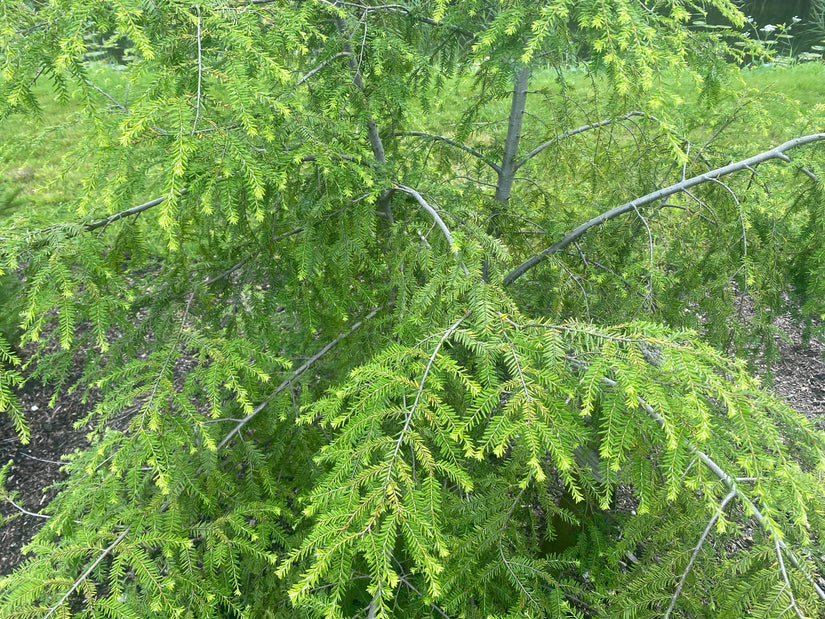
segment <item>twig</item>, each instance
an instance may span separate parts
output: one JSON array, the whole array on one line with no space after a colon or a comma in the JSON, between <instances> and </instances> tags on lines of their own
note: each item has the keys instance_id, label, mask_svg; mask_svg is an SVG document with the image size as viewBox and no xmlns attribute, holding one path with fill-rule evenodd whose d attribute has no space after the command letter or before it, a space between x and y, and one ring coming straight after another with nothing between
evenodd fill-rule
<instances>
[{"instance_id":1,"label":"twig","mask_svg":"<svg viewBox=\"0 0 825 619\"><path fill-rule=\"evenodd\" d=\"M97 565L122 541L131 529L128 526L97 558L92 564L74 583L71 587L57 603L51 607L46 615L41 619L48 619L65 601L88 577Z\"/></svg>"},{"instance_id":2,"label":"twig","mask_svg":"<svg viewBox=\"0 0 825 619\"><path fill-rule=\"evenodd\" d=\"M735 490L731 490L724 498L720 504L718 510L709 521L698 542L681 577L677 587L671 599L670 605L663 616L663 619L669 619L669 618L682 591L687 577L708 535L718 519L722 514L725 507L730 500L734 498L737 494Z\"/></svg>"},{"instance_id":3,"label":"twig","mask_svg":"<svg viewBox=\"0 0 825 619\"><path fill-rule=\"evenodd\" d=\"M418 595L422 597L428 605L445 619L452 619L445 611L435 604L427 599L404 575L399 575L399 581L406 585L408 588Z\"/></svg>"},{"instance_id":4,"label":"twig","mask_svg":"<svg viewBox=\"0 0 825 619\"><path fill-rule=\"evenodd\" d=\"M115 105L119 109L124 112L128 112L127 108L116 100L115 98L103 90L95 84L88 79L84 79L84 82L89 86L105 97Z\"/></svg>"},{"instance_id":5,"label":"twig","mask_svg":"<svg viewBox=\"0 0 825 619\"><path fill-rule=\"evenodd\" d=\"M436 141L440 141L471 154L490 167L499 174L501 167L481 153L473 148L444 136L434 134L426 132L414 131L402 131L396 132L392 136L399 137L403 137L407 136L414 137L425 137Z\"/></svg>"},{"instance_id":6,"label":"twig","mask_svg":"<svg viewBox=\"0 0 825 619\"><path fill-rule=\"evenodd\" d=\"M216 449L219 450L225 446L232 438L236 434L259 413L264 409L271 399L277 395L287 387L297 378L316 362L324 356L335 346L342 340L360 328L363 322L370 319L378 312L379 307L370 312L367 316L355 323L347 332L340 334L317 353L311 357L301 366L296 370L271 393L250 413L238 422L228 434L221 440Z\"/></svg>"},{"instance_id":7,"label":"twig","mask_svg":"<svg viewBox=\"0 0 825 619\"><path fill-rule=\"evenodd\" d=\"M53 464L61 466L67 464L67 462L57 461L39 458L31 455L24 452L20 452L20 455L30 459L39 461L41 462Z\"/></svg>"},{"instance_id":8,"label":"twig","mask_svg":"<svg viewBox=\"0 0 825 619\"><path fill-rule=\"evenodd\" d=\"M209 278L204 281L204 285L208 286L230 275L239 269L250 260L254 256L249 256L234 265L228 269L219 274Z\"/></svg>"},{"instance_id":9,"label":"twig","mask_svg":"<svg viewBox=\"0 0 825 619\"><path fill-rule=\"evenodd\" d=\"M343 51L339 52L330 58L321 62L321 63L301 77L296 83L296 86L300 86L314 75L325 67L331 62L336 59L342 57L351 56L351 52Z\"/></svg>"},{"instance_id":10,"label":"twig","mask_svg":"<svg viewBox=\"0 0 825 619\"><path fill-rule=\"evenodd\" d=\"M743 210L740 202L735 192L725 183L715 177L712 181L722 186L731 196L737 208L739 216L742 233L743 249L743 259L744 277L742 278L744 283L743 290L739 305L739 318L742 318L744 310L744 303L745 297L748 293L748 282L749 278L748 263L748 248L747 229Z\"/></svg>"},{"instance_id":11,"label":"twig","mask_svg":"<svg viewBox=\"0 0 825 619\"><path fill-rule=\"evenodd\" d=\"M799 619L805 619L805 618L797 606L793 590L790 584L782 555L782 551L779 545L779 539L775 537L774 542L779 567L786 587L789 593L790 602L789 606L795 611Z\"/></svg>"},{"instance_id":12,"label":"twig","mask_svg":"<svg viewBox=\"0 0 825 619\"><path fill-rule=\"evenodd\" d=\"M192 302L194 298L194 290L189 295L181 321L180 327L172 347L169 350L153 385L152 390L146 402L142 407L144 411L150 411L156 395L162 381L166 373L173 356L177 350L181 340L187 321Z\"/></svg>"},{"instance_id":13,"label":"twig","mask_svg":"<svg viewBox=\"0 0 825 619\"><path fill-rule=\"evenodd\" d=\"M648 292L647 299L652 299L653 295L653 278L654 256L654 246L652 233L646 218L642 216L638 209L634 207L634 211L643 224L647 232L649 249L649 263L648 286Z\"/></svg>"},{"instance_id":14,"label":"twig","mask_svg":"<svg viewBox=\"0 0 825 619\"><path fill-rule=\"evenodd\" d=\"M138 214L162 203L167 199L167 195L154 199L142 204L125 210L98 221L86 224L83 228L87 231L92 231L99 228L107 226L112 223L130 216ZM177 192L179 196L185 195L188 189L182 189Z\"/></svg>"},{"instance_id":15,"label":"twig","mask_svg":"<svg viewBox=\"0 0 825 619\"><path fill-rule=\"evenodd\" d=\"M10 498L6 497L6 501L19 511L25 515L44 519L48 519L52 516L33 512L27 510L21 506L17 504Z\"/></svg>"},{"instance_id":16,"label":"twig","mask_svg":"<svg viewBox=\"0 0 825 619\"><path fill-rule=\"evenodd\" d=\"M783 152L808 144L825 140L825 133L816 133L790 140L774 148L744 160L718 168L640 197L606 211L584 223L565 235L562 239L524 262L507 274L503 281L504 286L509 285L545 258L564 249L591 229L639 207L657 201L695 186L750 167L772 159L779 159L790 163L790 158Z\"/></svg>"},{"instance_id":17,"label":"twig","mask_svg":"<svg viewBox=\"0 0 825 619\"><path fill-rule=\"evenodd\" d=\"M394 184L395 188L400 191L406 193L414 198L425 211L432 217L443 233L450 247L453 248L453 240L450 232L443 220L436 211L423 197L419 192L414 189L403 185ZM462 261L461 265L465 274L469 273ZM456 257L460 261L457 250L452 251Z\"/></svg>"},{"instance_id":18,"label":"twig","mask_svg":"<svg viewBox=\"0 0 825 619\"><path fill-rule=\"evenodd\" d=\"M444 343L450 336L471 313L467 312L445 331L430 357L423 373L416 396L412 406L406 415L405 423L398 437L393 454L391 458L384 484L386 486L390 479L395 461L404 439L407 433L416 409L422 396L426 379L431 369L437 355Z\"/></svg>"},{"instance_id":19,"label":"twig","mask_svg":"<svg viewBox=\"0 0 825 619\"><path fill-rule=\"evenodd\" d=\"M517 170L534 157L553 144L567 138L592 129L601 127L636 116L647 116L644 112L638 111L631 111L623 116L613 119L608 119L575 128L559 135L549 140L538 146L516 163L515 170Z\"/></svg>"},{"instance_id":20,"label":"twig","mask_svg":"<svg viewBox=\"0 0 825 619\"><path fill-rule=\"evenodd\" d=\"M816 174L809 170L807 167L803 166L799 166L798 169L811 179L812 181L816 182L819 180Z\"/></svg>"},{"instance_id":21,"label":"twig","mask_svg":"<svg viewBox=\"0 0 825 619\"><path fill-rule=\"evenodd\" d=\"M195 117L190 135L194 135L196 130L197 124L199 119L201 100L202 76L202 53L201 30L201 10L199 4L197 7L197 83L196 108Z\"/></svg>"}]
</instances>

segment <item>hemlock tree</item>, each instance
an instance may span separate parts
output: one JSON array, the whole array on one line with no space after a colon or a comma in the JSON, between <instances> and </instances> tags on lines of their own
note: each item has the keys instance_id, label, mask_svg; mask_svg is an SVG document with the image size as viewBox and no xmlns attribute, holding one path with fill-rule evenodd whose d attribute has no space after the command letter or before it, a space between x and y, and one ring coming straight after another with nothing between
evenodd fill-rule
<instances>
[{"instance_id":1,"label":"hemlock tree","mask_svg":"<svg viewBox=\"0 0 825 619\"><path fill-rule=\"evenodd\" d=\"M723 88L737 58L758 56L758 46L729 32L690 30L690 17L713 5L736 27L744 18L730 1L419 0L403 3L268 0L190 2L4 1L0 35L2 107L7 128L17 115L38 113L34 84L49 80L61 97L82 96L91 131L70 157L89 162L76 220L31 230L12 215L3 221L2 269L25 277L22 325L27 379L88 394L92 447L69 457L68 476L22 566L2 580L1 617L541 617L816 616L825 606L821 581L825 439L808 421L765 393L740 363L716 351L758 333L784 292L794 292L808 314L821 313L823 173L819 132L797 133L780 145L719 144L737 122L766 123L757 99L726 99ZM131 41L134 56L110 90L83 55L100 36ZM30 432L12 392L25 376L11 343L1 340L0 409L12 414L23 442ZM672 106L676 78L693 85L707 106L700 120ZM732 325L745 293L758 303L754 325Z\"/></svg>"}]
</instances>

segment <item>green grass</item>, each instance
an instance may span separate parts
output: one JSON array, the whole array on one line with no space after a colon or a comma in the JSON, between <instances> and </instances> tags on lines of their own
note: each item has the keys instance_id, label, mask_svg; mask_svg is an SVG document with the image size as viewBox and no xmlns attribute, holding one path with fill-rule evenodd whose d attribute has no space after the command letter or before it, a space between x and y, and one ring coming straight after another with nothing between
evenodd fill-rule
<instances>
[{"instance_id":1,"label":"green grass","mask_svg":"<svg viewBox=\"0 0 825 619\"><path fill-rule=\"evenodd\" d=\"M749 125L734 121L720 138L721 143L727 141L745 144L763 144L778 140L783 141L805 133L825 131L825 64L819 61L793 65L778 64L743 70L727 80L717 100L711 106L699 101L699 90L691 79L670 75L663 75L663 99L674 101L667 112L675 117L692 117L699 130L689 135L690 140L703 141L702 128L707 129L717 118L723 123L725 113L734 114L737 106L744 105L758 108L758 122ZM576 70L565 73L565 87L564 92L554 71L537 71L530 82L533 95L528 102L528 113L543 116L541 120L559 133L577 126L626 112L637 107L640 103L611 101L607 94L607 86L594 88L594 80L583 71ZM469 102L474 90L472 78L466 77L448 82L430 113L420 113L421 125L410 129L441 131L451 136L459 124L462 106L454 103ZM506 120L509 110L509 91L482 105L482 114L474 123L476 145L488 143L494 135L502 138L506 132ZM549 129L529 114L525 121L525 136L548 133Z\"/></svg>"},{"instance_id":2,"label":"green grass","mask_svg":"<svg viewBox=\"0 0 825 619\"><path fill-rule=\"evenodd\" d=\"M19 114L4 121L4 130L0 135L0 198L15 195L12 209L23 225L35 226L57 220L70 220L77 217L71 204L82 189L84 177L92 170L77 153L77 146L94 131L94 124L86 110L79 90L73 90L66 101L59 101L54 86L43 77L34 88L41 110L38 116ZM124 89L123 74L103 66L90 68L89 74L95 83L121 96Z\"/></svg>"},{"instance_id":3,"label":"green grass","mask_svg":"<svg viewBox=\"0 0 825 619\"><path fill-rule=\"evenodd\" d=\"M781 92L788 97L799 102L804 106L811 107L825 103L825 62L811 62L792 66L772 65L752 69L742 72L746 84L751 87ZM776 112L780 113L783 111L777 108Z\"/></svg>"},{"instance_id":4,"label":"green grass","mask_svg":"<svg viewBox=\"0 0 825 619\"><path fill-rule=\"evenodd\" d=\"M67 101L59 102L52 85L44 78L35 88L43 112L39 117L17 116L4 124L14 129L0 133L0 198L15 193L16 215L28 225L77 218L71 203L82 189L82 179L92 171L75 152L77 145L95 130L78 91L71 92ZM790 66L774 65L745 70L729 82L717 106L710 109L698 103L698 89L686 80L673 79L665 88L668 96L681 103L670 112L694 120L690 138L699 142L741 104L759 107L758 123L733 122L718 139L719 145L747 147L753 150L806 133L825 130L825 63L812 62ZM573 70L565 74L566 89L562 98L558 76L552 71L537 72L531 85L534 94L528 102L528 115L524 125L525 146L566 129L628 111L632 105L612 102L598 88L594 98L591 78L585 72ZM473 90L471 77L447 82L429 114L419 114L424 120L420 127L409 127L455 135L461 112ZM472 143L480 147L490 143L494 135L503 140L509 108L508 92L482 105L482 114L472 126ZM100 65L89 70L94 83L119 98L125 98L128 93L124 73ZM100 96L100 105L107 102Z\"/></svg>"},{"instance_id":5,"label":"green grass","mask_svg":"<svg viewBox=\"0 0 825 619\"><path fill-rule=\"evenodd\" d=\"M73 100L64 105L59 104L51 94L51 89L45 85L38 85L38 94L43 110L41 118L18 116L6 122L6 127L14 128L0 135L0 189L4 194L17 193L15 205L19 211L23 207L34 221L39 219L38 214L46 218L56 214L67 215L66 206L75 192L79 190L84 169L71 160L70 153L89 128L88 123L79 112L81 104Z\"/></svg>"}]
</instances>

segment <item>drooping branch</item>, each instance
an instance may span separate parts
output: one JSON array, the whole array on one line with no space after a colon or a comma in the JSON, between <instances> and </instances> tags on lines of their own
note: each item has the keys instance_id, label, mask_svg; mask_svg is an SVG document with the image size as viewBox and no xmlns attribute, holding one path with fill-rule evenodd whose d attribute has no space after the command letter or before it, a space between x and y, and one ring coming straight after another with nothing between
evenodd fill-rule
<instances>
[{"instance_id":1,"label":"drooping branch","mask_svg":"<svg viewBox=\"0 0 825 619\"><path fill-rule=\"evenodd\" d=\"M700 538L682 574L674 594L672 595L670 604L662 619L669 619L669 618L682 591L687 578L704 543L713 527L723 512L728 502L736 496L736 491L730 491L721 502L717 511L709 521Z\"/></svg>"},{"instance_id":2,"label":"drooping branch","mask_svg":"<svg viewBox=\"0 0 825 619\"><path fill-rule=\"evenodd\" d=\"M605 126L637 116L646 116L645 112L637 111L632 111L620 117L608 119L586 125L581 126L563 133L545 142L534 149L515 164L515 169L517 170L534 157L550 146L565 139L589 130Z\"/></svg>"},{"instance_id":3,"label":"drooping branch","mask_svg":"<svg viewBox=\"0 0 825 619\"><path fill-rule=\"evenodd\" d=\"M105 557L109 555L112 551L126 536L129 532L131 528L127 527L96 559L82 575L75 581L71 587L54 606L53 605L42 619L48 619L77 589L89 576L95 568Z\"/></svg>"},{"instance_id":4,"label":"drooping branch","mask_svg":"<svg viewBox=\"0 0 825 619\"><path fill-rule=\"evenodd\" d=\"M443 233L451 248L453 247L453 240L450 231L438 213L421 195L418 191L409 187L402 185L394 185L396 189L413 197L418 203L434 220ZM466 268L467 267L462 264L465 274L469 273ZM458 254L454 251L454 255L458 258Z\"/></svg>"},{"instance_id":5,"label":"drooping branch","mask_svg":"<svg viewBox=\"0 0 825 619\"><path fill-rule=\"evenodd\" d=\"M787 162L792 161L784 152L804 145L825 140L825 133L816 133L794 139L747 159L726 165L640 197L602 213L579 226L567 234L559 241L527 260L507 274L503 281L504 286L509 285L545 258L564 249L591 229L637 208L660 200L677 193L684 192L697 185L715 180L731 173L747 169L766 161L777 159Z\"/></svg>"},{"instance_id":6,"label":"drooping branch","mask_svg":"<svg viewBox=\"0 0 825 619\"><path fill-rule=\"evenodd\" d=\"M339 335L311 357L297 369L272 392L250 413L245 417L237 422L230 432L225 436L217 446L218 451L222 448L247 424L265 408L271 400L289 386L308 369L324 356L342 340L350 335L360 328L364 322L372 318L379 310L379 308L375 308L362 319L358 321L347 331Z\"/></svg>"},{"instance_id":7,"label":"drooping branch","mask_svg":"<svg viewBox=\"0 0 825 619\"><path fill-rule=\"evenodd\" d=\"M735 495L750 514L757 522L762 530L772 538L779 549L785 552L792 566L797 569L801 569L801 564L795 554L787 545L781 537L781 533L762 513L753 500L738 487L737 482L741 480L729 474L709 456L692 443L682 439L681 444L703 464L707 467L714 476L721 481L727 490ZM642 397L636 396L635 401L648 416L660 426L666 426L666 421L662 414ZM561 330L573 330L561 325L533 324L519 324L502 314L502 320L519 329L536 326ZM820 600L825 601L825 592L815 579L809 575L803 570ZM569 356L565 359L574 367L584 371L589 369L588 364L578 359ZM602 376L600 382L609 388L616 388L620 383L606 376ZM617 341L632 341L627 338L617 337ZM825 134L819 134L821 139L825 139ZM724 504L731 500L726 498ZM784 144L777 148L783 148ZM804 136L808 138L813 136Z\"/></svg>"},{"instance_id":8,"label":"drooping branch","mask_svg":"<svg viewBox=\"0 0 825 619\"><path fill-rule=\"evenodd\" d=\"M497 173L501 173L501 167L481 153L473 148L444 136L434 134L426 132L414 131L403 131L392 134L397 137L411 136L414 137L425 137L437 141L443 142L449 145L464 151L472 155L493 169Z\"/></svg>"},{"instance_id":9,"label":"drooping branch","mask_svg":"<svg viewBox=\"0 0 825 619\"><path fill-rule=\"evenodd\" d=\"M761 512L751 499L740 490L736 484L736 480L728 474L714 461L706 454L691 444L686 444L687 449L692 453L732 492L741 500L743 504L750 512L763 530L774 538L776 544L787 553L789 559L794 568L799 569L800 565L796 556L767 521ZM640 405L659 425L664 423L663 417L641 398L637 398ZM813 578L811 583L819 598L825 602L825 592ZM604 377L603 382L612 383L615 387L616 382Z\"/></svg>"},{"instance_id":10,"label":"drooping branch","mask_svg":"<svg viewBox=\"0 0 825 619\"><path fill-rule=\"evenodd\" d=\"M771 537L779 548L786 553L791 564L795 569L800 569L799 559L781 538L781 534L768 521L754 502L737 486L736 479L730 475L710 457L691 443L684 441L683 445L707 467L723 484L726 488L738 498L749 513L754 517L761 529ZM641 408L661 427L665 424L665 418L645 400L637 396L636 400ZM817 582L809 576L809 580L818 597L825 602L825 592ZM618 382L603 376L600 381L607 386L612 388L617 386ZM587 365L576 359L568 359L572 364L578 367L586 369Z\"/></svg>"}]
</instances>

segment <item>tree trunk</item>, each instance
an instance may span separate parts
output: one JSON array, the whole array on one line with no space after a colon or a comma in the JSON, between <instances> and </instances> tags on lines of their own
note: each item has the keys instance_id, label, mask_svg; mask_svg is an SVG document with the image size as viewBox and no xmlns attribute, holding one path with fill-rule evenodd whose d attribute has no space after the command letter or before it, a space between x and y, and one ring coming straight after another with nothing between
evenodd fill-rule
<instances>
[{"instance_id":1,"label":"tree trunk","mask_svg":"<svg viewBox=\"0 0 825 619\"><path fill-rule=\"evenodd\" d=\"M519 70L513 92L504 152L495 195L495 200L505 203L509 200L515 174L517 170L517 154L521 136L523 118L525 110L530 72L529 68L525 67Z\"/></svg>"}]
</instances>

